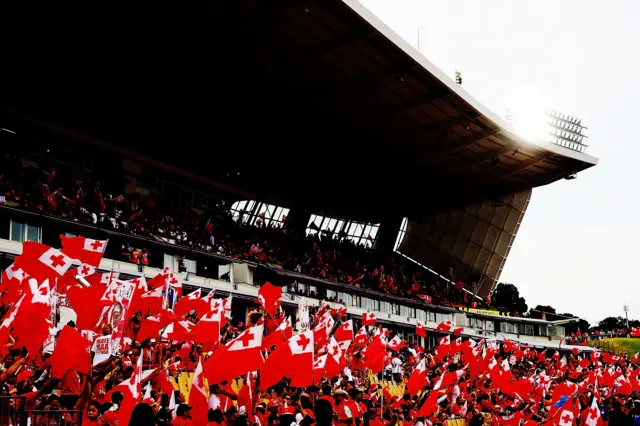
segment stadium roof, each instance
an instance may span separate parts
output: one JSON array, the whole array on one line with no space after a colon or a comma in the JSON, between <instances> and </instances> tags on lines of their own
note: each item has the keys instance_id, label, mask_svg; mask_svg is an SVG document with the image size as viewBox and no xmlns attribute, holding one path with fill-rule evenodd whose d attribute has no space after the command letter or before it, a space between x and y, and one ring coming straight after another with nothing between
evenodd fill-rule
<instances>
[{"instance_id":1,"label":"stadium roof","mask_svg":"<svg viewBox=\"0 0 640 426\"><path fill-rule=\"evenodd\" d=\"M82 10L66 10L63 4L35 16L28 10L14 12L3 29L4 80L6 89L0 95L5 112L27 114L175 164L282 205L303 206L311 210L376 220L390 207L404 215L418 214L435 206L443 207L466 204L479 198L490 199L550 183L598 163L594 157L551 144L529 144L512 133L508 124L478 102L356 0L236 0L223 2L178 2L174 4L128 5L126 12L117 5L84 4Z\"/></svg>"}]
</instances>

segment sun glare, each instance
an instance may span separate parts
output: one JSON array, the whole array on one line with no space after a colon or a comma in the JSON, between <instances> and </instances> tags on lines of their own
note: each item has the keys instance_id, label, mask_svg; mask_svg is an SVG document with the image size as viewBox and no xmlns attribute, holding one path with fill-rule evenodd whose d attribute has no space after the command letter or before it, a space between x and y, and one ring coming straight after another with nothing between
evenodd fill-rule
<instances>
[{"instance_id":1,"label":"sun glare","mask_svg":"<svg viewBox=\"0 0 640 426\"><path fill-rule=\"evenodd\" d=\"M508 105L510 117L514 132L525 139L531 142L540 142L547 141L549 137L548 133L549 129L548 125L549 119L546 113L550 107L548 101L539 93L534 90L528 89L526 90L520 90L513 94L509 100Z\"/></svg>"}]
</instances>

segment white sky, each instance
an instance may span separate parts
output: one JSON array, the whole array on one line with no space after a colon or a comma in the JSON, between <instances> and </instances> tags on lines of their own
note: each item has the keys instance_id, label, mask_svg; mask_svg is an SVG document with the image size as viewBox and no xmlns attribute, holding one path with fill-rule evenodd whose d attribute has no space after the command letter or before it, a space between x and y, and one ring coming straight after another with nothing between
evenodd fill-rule
<instances>
[{"instance_id":1,"label":"white sky","mask_svg":"<svg viewBox=\"0 0 640 426\"><path fill-rule=\"evenodd\" d=\"M526 2L519 0L362 0L364 4L416 48L419 36L421 52L452 78L456 69L463 73L463 87L473 96L502 117L514 93L534 92L549 100L560 112L580 117L588 128L588 153L600 158L599 165L578 175L576 180L559 182L534 190L531 203L500 280L516 284L530 306L547 303L562 312L571 312L594 323L607 316L624 315L622 308L626 302L630 307L630 318L640 318L640 285L631 267L640 260L640 204L637 190L640 146L635 125L639 122L640 77L640 0L531 0Z\"/></svg>"}]
</instances>

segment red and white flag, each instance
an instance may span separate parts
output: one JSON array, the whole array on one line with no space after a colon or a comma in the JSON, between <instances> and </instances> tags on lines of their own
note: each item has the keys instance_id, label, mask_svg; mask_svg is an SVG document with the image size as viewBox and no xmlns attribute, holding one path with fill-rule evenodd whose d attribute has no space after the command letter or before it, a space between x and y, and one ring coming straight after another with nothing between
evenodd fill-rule
<instances>
[{"instance_id":1,"label":"red and white flag","mask_svg":"<svg viewBox=\"0 0 640 426\"><path fill-rule=\"evenodd\" d=\"M207 393L205 389L203 369L201 360L200 359L194 373L192 385L190 389L188 403L192 408L192 412L191 414L194 424L199 425L204 425L208 423L208 400Z\"/></svg>"},{"instance_id":2,"label":"red and white flag","mask_svg":"<svg viewBox=\"0 0 640 426\"><path fill-rule=\"evenodd\" d=\"M280 307L280 299L282 295L282 288L275 286L268 282L267 282L261 286L258 292L258 299L260 303L270 317L274 317L278 311Z\"/></svg>"},{"instance_id":3,"label":"red and white flag","mask_svg":"<svg viewBox=\"0 0 640 426\"><path fill-rule=\"evenodd\" d=\"M407 388L412 396L418 394L426 385L426 364L425 359L422 359L415 369L407 382Z\"/></svg>"},{"instance_id":4,"label":"red and white flag","mask_svg":"<svg viewBox=\"0 0 640 426\"><path fill-rule=\"evenodd\" d=\"M262 361L262 357L261 352L264 329L264 325L258 325L247 329L235 339L231 341L225 346L217 351L206 361L204 366L205 374L209 384L215 384L241 376L250 371L254 371L258 370Z\"/></svg>"},{"instance_id":5,"label":"red and white flag","mask_svg":"<svg viewBox=\"0 0 640 426\"><path fill-rule=\"evenodd\" d=\"M375 326L376 322L376 318L375 313L368 313L366 312L362 314L362 324L365 326Z\"/></svg>"},{"instance_id":6,"label":"red and white flag","mask_svg":"<svg viewBox=\"0 0 640 426\"><path fill-rule=\"evenodd\" d=\"M261 368L261 374L260 381L261 387L267 388L276 384L284 377L290 378L291 382L290 386L297 387L306 387L313 384L314 347L313 330L308 331L291 337L286 345L281 346L271 353Z\"/></svg>"},{"instance_id":7,"label":"red and white flag","mask_svg":"<svg viewBox=\"0 0 640 426\"><path fill-rule=\"evenodd\" d=\"M63 276L72 265L73 259L58 250L39 243L27 241L23 243L23 254L15 259L14 265L22 269L26 274L40 282L47 280L53 281Z\"/></svg>"},{"instance_id":8,"label":"red and white flag","mask_svg":"<svg viewBox=\"0 0 640 426\"><path fill-rule=\"evenodd\" d=\"M369 341L365 327L364 326L359 329L359 330L355 337L354 344L357 345L362 345L367 344L368 340Z\"/></svg>"},{"instance_id":9,"label":"red and white flag","mask_svg":"<svg viewBox=\"0 0 640 426\"><path fill-rule=\"evenodd\" d=\"M443 332L448 332L451 330L452 326L452 322L450 321L443 321L437 325L436 331Z\"/></svg>"},{"instance_id":10,"label":"red and white flag","mask_svg":"<svg viewBox=\"0 0 640 426\"><path fill-rule=\"evenodd\" d=\"M426 337L426 333L425 324L423 321L417 321L416 326L416 335L423 337Z\"/></svg>"},{"instance_id":11,"label":"red and white flag","mask_svg":"<svg viewBox=\"0 0 640 426\"><path fill-rule=\"evenodd\" d=\"M387 345L388 348L393 350L397 352L401 350L405 345L406 347L406 342L402 340L399 336L396 336L388 342Z\"/></svg>"},{"instance_id":12,"label":"red and white flag","mask_svg":"<svg viewBox=\"0 0 640 426\"><path fill-rule=\"evenodd\" d=\"M76 259L83 263L90 265L94 267L99 267L100 263L108 242L108 240L95 240L83 237L67 237L61 234L60 236L63 247L61 251L72 259Z\"/></svg>"},{"instance_id":13,"label":"red and white flag","mask_svg":"<svg viewBox=\"0 0 640 426\"><path fill-rule=\"evenodd\" d=\"M335 333L335 337L337 341L342 341L353 340L353 320L348 320L342 324L337 328Z\"/></svg>"}]
</instances>

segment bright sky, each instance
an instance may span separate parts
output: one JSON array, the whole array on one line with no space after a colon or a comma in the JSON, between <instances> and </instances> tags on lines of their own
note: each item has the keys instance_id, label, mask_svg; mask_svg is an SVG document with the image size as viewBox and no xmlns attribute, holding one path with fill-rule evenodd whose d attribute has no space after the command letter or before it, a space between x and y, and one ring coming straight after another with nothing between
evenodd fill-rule
<instances>
[{"instance_id":1,"label":"bright sky","mask_svg":"<svg viewBox=\"0 0 640 426\"><path fill-rule=\"evenodd\" d=\"M636 0L534 0L467 0L451 1L419 0L362 0L365 5L416 48L420 42L420 52L453 78L455 70L463 72L463 87L473 96L502 117L515 93L534 92L546 98L561 112L582 118L588 129L588 153L600 158L599 165L578 175L576 180L559 182L534 190L530 205L500 280L516 284L530 306L547 303L561 312L570 312L594 323L607 316L623 315L623 304L629 304L631 318L640 318L640 286L631 266L640 261L640 202L638 198L638 169L640 165L640 145L637 128L640 97L640 56L637 52L640 39L640 3Z\"/></svg>"}]
</instances>

